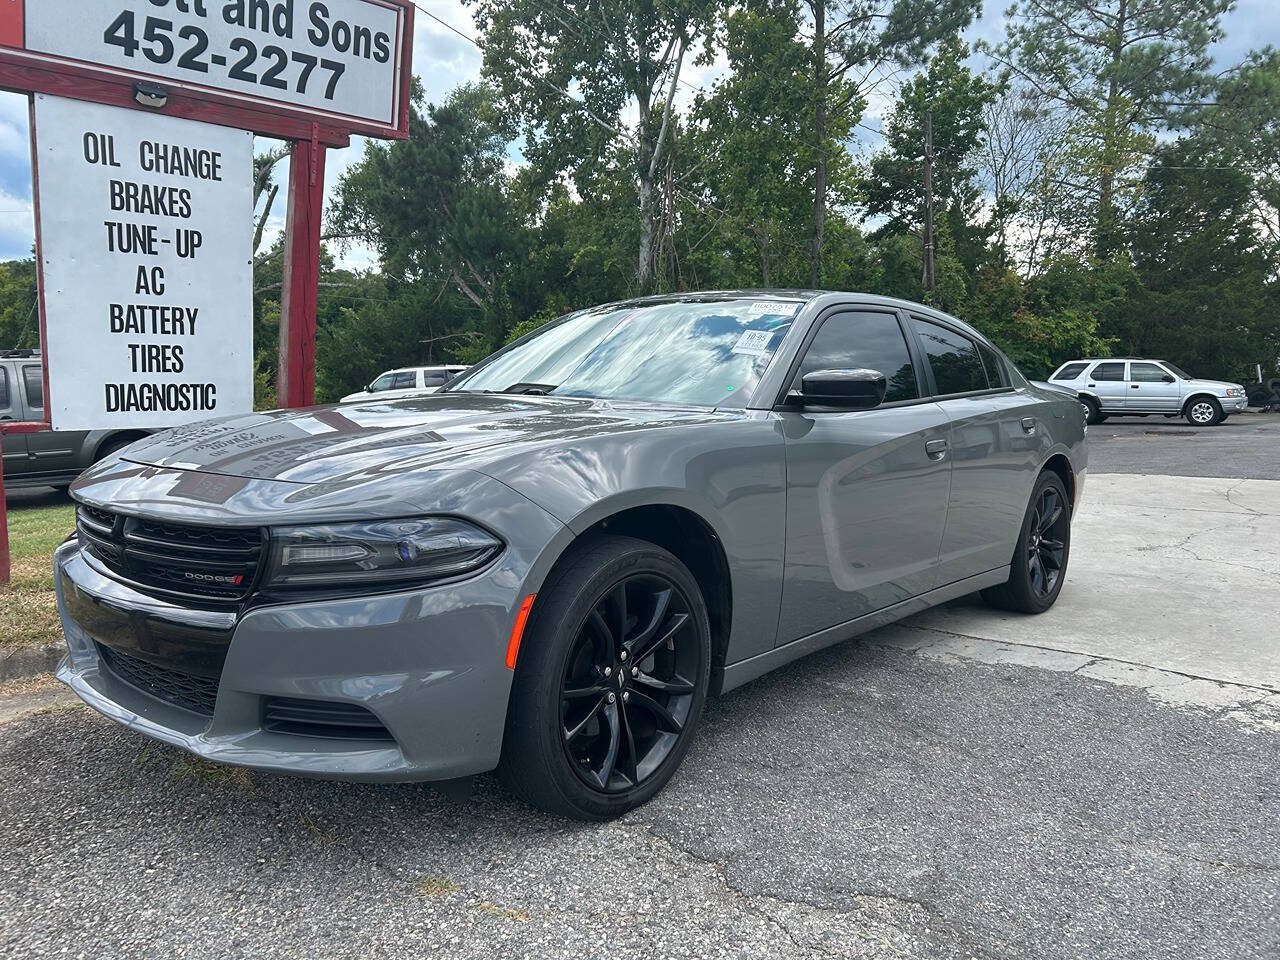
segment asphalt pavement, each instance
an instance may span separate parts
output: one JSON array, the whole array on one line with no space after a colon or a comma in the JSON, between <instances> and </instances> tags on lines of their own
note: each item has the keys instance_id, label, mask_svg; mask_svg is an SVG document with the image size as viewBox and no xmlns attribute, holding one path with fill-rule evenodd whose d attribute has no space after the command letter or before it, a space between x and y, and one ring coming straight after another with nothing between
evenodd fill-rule
<instances>
[{"instance_id":1,"label":"asphalt pavement","mask_svg":"<svg viewBox=\"0 0 1280 960\"><path fill-rule=\"evenodd\" d=\"M1230 417L1216 427L1196 427L1181 419L1160 416L1115 418L1089 428L1090 472L1280 480L1280 415L1248 412Z\"/></svg>"},{"instance_id":2,"label":"asphalt pavement","mask_svg":"<svg viewBox=\"0 0 1280 960\"><path fill-rule=\"evenodd\" d=\"M58 700L41 712L0 711L0 956L121 958L674 957L1142 958L1280 958L1280 666L1273 639L1280 612L1274 544L1280 540L1280 482L1176 478L1211 467L1257 474L1279 434L1234 428L1235 418L1215 433L1164 434L1168 423L1108 423L1089 430L1093 450L1068 581L1058 607L1041 618L1012 617L964 600L816 655L714 701L681 773L652 803L615 824L579 826L533 814L484 777L470 801L451 800L425 785L369 786L301 780L208 766Z\"/></svg>"}]
</instances>

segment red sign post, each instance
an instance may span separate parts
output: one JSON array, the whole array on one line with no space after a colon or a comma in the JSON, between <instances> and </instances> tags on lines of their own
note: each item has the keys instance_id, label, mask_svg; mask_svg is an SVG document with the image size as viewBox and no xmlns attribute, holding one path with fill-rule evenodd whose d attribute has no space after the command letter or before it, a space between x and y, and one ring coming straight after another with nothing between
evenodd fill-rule
<instances>
[{"instance_id":1,"label":"red sign post","mask_svg":"<svg viewBox=\"0 0 1280 960\"><path fill-rule=\"evenodd\" d=\"M125 0L0 0L0 90L64 97L221 125L292 141L281 314L278 396L283 407L314 403L315 334L325 157L326 149L348 147L352 134L401 140L408 136L414 7L411 0L274 0L228 4L213 0L154 0L142 5ZM40 185L34 182L41 344L47 343L42 248L38 216ZM0 436L49 430L48 351L44 349L46 421L0 424ZM0 473L0 582L7 582L11 567L2 477Z\"/></svg>"}]
</instances>

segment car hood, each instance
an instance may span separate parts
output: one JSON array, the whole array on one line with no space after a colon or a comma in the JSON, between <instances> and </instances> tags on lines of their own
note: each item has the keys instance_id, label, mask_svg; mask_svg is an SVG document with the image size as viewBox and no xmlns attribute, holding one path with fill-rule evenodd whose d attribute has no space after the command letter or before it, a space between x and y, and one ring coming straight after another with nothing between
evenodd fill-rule
<instances>
[{"instance_id":1,"label":"car hood","mask_svg":"<svg viewBox=\"0 0 1280 960\"><path fill-rule=\"evenodd\" d=\"M1237 383L1196 378L1186 381L1188 390L1207 389L1224 390L1231 388L1243 389L1241 385Z\"/></svg>"},{"instance_id":2,"label":"car hood","mask_svg":"<svg viewBox=\"0 0 1280 960\"><path fill-rule=\"evenodd\" d=\"M622 433L735 418L740 412L573 398L447 393L401 399L246 415L177 428L135 443L122 453L121 459L139 465L299 484L348 484L385 479L395 475L449 467L484 470L485 464L526 452L530 447L554 443L570 445L604 433Z\"/></svg>"}]
</instances>

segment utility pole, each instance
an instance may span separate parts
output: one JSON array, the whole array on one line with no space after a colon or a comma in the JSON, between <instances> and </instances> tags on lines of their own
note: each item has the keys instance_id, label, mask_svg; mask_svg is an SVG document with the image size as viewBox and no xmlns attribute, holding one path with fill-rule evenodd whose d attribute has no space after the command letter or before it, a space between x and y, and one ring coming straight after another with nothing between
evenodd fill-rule
<instances>
[{"instance_id":1,"label":"utility pole","mask_svg":"<svg viewBox=\"0 0 1280 960\"><path fill-rule=\"evenodd\" d=\"M934 244L933 149L932 110L927 110L924 119L924 202L923 225L923 286L926 300L931 302L935 284Z\"/></svg>"}]
</instances>

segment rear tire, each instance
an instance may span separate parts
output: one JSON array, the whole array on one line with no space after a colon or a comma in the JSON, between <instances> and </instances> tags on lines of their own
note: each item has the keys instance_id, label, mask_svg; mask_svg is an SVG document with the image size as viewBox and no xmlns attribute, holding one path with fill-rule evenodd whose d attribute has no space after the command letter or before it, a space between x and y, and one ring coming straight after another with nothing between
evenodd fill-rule
<instances>
[{"instance_id":1,"label":"rear tire","mask_svg":"<svg viewBox=\"0 0 1280 960\"><path fill-rule=\"evenodd\" d=\"M1011 563L1009 577L1006 583L980 591L984 601L995 607L1031 614L1043 613L1054 605L1064 583L1069 558L1071 509L1065 486L1056 473L1046 470L1040 474L1033 490Z\"/></svg>"},{"instance_id":2,"label":"rear tire","mask_svg":"<svg viewBox=\"0 0 1280 960\"><path fill-rule=\"evenodd\" d=\"M710 627L705 603L695 578L675 556L652 543L627 537L605 536L585 542L555 570L538 595L520 648L498 774L512 792L542 811L579 820L598 821L615 818L650 800L671 778L687 752L705 702L711 663Z\"/></svg>"},{"instance_id":3,"label":"rear tire","mask_svg":"<svg viewBox=\"0 0 1280 960\"><path fill-rule=\"evenodd\" d=\"M1194 426L1215 426L1221 423L1225 418L1220 404L1215 398L1202 396L1194 398L1188 405L1184 414L1187 421Z\"/></svg>"},{"instance_id":4,"label":"rear tire","mask_svg":"<svg viewBox=\"0 0 1280 960\"><path fill-rule=\"evenodd\" d=\"M1096 425L1105 421L1106 417L1101 411L1099 404L1091 398L1085 397L1081 397L1080 402L1085 412L1085 420L1088 425Z\"/></svg>"}]
</instances>

